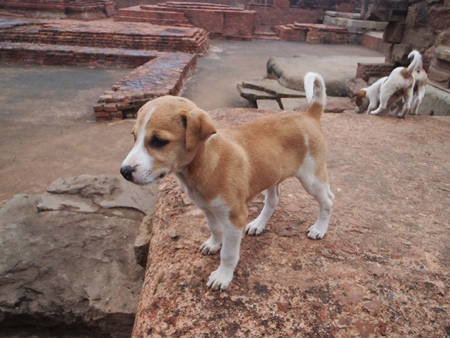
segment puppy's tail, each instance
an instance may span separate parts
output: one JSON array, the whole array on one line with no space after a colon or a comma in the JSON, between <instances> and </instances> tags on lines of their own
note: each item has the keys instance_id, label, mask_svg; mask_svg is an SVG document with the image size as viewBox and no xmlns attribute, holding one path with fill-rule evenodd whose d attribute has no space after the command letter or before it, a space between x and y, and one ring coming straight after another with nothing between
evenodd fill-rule
<instances>
[{"instance_id":1,"label":"puppy's tail","mask_svg":"<svg viewBox=\"0 0 450 338\"><path fill-rule=\"evenodd\" d=\"M420 53L416 50L414 50L408 55L408 59L413 58L412 62L411 63L408 67L407 69L408 73L412 74L414 71L423 69L422 68L422 57Z\"/></svg>"},{"instance_id":2,"label":"puppy's tail","mask_svg":"<svg viewBox=\"0 0 450 338\"><path fill-rule=\"evenodd\" d=\"M315 118L319 120L323 112L326 102L326 90L324 81L321 75L317 73L309 72L304 76L304 84L307 101L311 104L308 110L308 114Z\"/></svg>"}]
</instances>

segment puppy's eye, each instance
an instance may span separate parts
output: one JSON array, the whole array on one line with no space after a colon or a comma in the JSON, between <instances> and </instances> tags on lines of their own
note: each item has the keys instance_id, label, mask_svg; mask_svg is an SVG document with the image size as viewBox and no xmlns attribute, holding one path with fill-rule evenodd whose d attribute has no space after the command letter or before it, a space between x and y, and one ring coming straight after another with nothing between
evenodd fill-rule
<instances>
[{"instance_id":1,"label":"puppy's eye","mask_svg":"<svg viewBox=\"0 0 450 338\"><path fill-rule=\"evenodd\" d=\"M153 136L149 143L149 145L153 148L161 148L168 144L169 142L170 141L161 138L157 136Z\"/></svg>"}]
</instances>

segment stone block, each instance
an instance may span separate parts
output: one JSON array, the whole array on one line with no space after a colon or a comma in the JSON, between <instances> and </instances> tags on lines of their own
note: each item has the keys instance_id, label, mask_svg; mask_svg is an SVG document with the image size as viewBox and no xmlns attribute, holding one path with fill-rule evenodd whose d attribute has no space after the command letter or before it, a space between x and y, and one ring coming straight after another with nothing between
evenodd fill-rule
<instances>
[{"instance_id":1,"label":"stone block","mask_svg":"<svg viewBox=\"0 0 450 338\"><path fill-rule=\"evenodd\" d=\"M450 72L431 66L430 67L428 71L428 75L430 80L435 82L441 85L446 88L450 88Z\"/></svg>"},{"instance_id":2,"label":"stone block","mask_svg":"<svg viewBox=\"0 0 450 338\"><path fill-rule=\"evenodd\" d=\"M408 44L397 44L393 46L392 54L391 57L393 62L398 63L402 65L406 65L409 64L408 56L409 54L412 50L411 46Z\"/></svg>"},{"instance_id":3,"label":"stone block","mask_svg":"<svg viewBox=\"0 0 450 338\"><path fill-rule=\"evenodd\" d=\"M403 22L389 22L386 27L383 34L383 42L390 43L401 43L404 32L405 27L405 23Z\"/></svg>"},{"instance_id":4,"label":"stone block","mask_svg":"<svg viewBox=\"0 0 450 338\"><path fill-rule=\"evenodd\" d=\"M440 46L435 49L435 57L439 60L450 62L450 46Z\"/></svg>"}]
</instances>

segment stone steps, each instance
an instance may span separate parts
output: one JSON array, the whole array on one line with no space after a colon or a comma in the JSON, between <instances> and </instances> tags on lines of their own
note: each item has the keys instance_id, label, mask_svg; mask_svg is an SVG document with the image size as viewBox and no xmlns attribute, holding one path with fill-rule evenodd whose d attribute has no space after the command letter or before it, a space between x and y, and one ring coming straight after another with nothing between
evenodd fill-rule
<instances>
[{"instance_id":1,"label":"stone steps","mask_svg":"<svg viewBox=\"0 0 450 338\"><path fill-rule=\"evenodd\" d=\"M273 31L259 30L255 30L253 37L254 39L265 40L281 40L279 36L274 32Z\"/></svg>"},{"instance_id":2,"label":"stone steps","mask_svg":"<svg viewBox=\"0 0 450 338\"><path fill-rule=\"evenodd\" d=\"M281 40L306 42L311 43L318 43L325 44L329 43L348 44L360 44L362 35L359 33L349 32L347 28L343 27L319 24L295 23L291 24L279 25L274 28L275 32L277 33Z\"/></svg>"},{"instance_id":3,"label":"stone steps","mask_svg":"<svg viewBox=\"0 0 450 338\"><path fill-rule=\"evenodd\" d=\"M119 9L117 13L114 18L115 22L116 21L144 22L157 25L182 26L187 27L192 27L185 15L181 12L171 10L162 6L158 6L145 6L149 10L140 10L142 6L138 6L127 8Z\"/></svg>"},{"instance_id":4,"label":"stone steps","mask_svg":"<svg viewBox=\"0 0 450 338\"><path fill-rule=\"evenodd\" d=\"M347 28L351 32L361 32L359 33L370 31L383 31L387 24L387 22L374 21L368 20L363 20L359 19L360 15L359 13L346 13L331 11L326 11L324 17L323 23L327 25L343 27Z\"/></svg>"}]
</instances>

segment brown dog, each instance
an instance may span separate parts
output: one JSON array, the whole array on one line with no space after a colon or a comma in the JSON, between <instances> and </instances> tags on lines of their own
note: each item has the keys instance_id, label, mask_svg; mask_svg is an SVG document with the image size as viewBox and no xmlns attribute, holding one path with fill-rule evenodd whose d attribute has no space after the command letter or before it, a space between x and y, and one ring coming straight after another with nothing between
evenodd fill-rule
<instances>
[{"instance_id":1,"label":"brown dog","mask_svg":"<svg viewBox=\"0 0 450 338\"><path fill-rule=\"evenodd\" d=\"M169 173L175 174L181 187L205 214L212 236L199 248L203 254L213 254L221 250L221 260L219 268L211 274L207 286L212 288L225 290L232 280L234 271L239 259L240 245L244 228L249 235L258 235L263 231L279 200L278 185L287 178L294 176L300 180L307 192L316 198L320 206L319 219L308 231L308 238L319 239L325 235L331 214L334 197L330 190L326 164L326 145L320 122L326 98L325 85L320 74L308 73L305 77L305 90L311 106L306 113L286 112L255 120L244 125L216 130L210 116L190 101L184 98L168 96L152 100L140 109L133 131L135 145L122 164L121 173L128 180L137 184L145 184L156 182ZM264 208L258 218L246 226L248 212L245 204L265 189L266 193Z\"/></svg>"}]
</instances>

